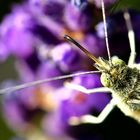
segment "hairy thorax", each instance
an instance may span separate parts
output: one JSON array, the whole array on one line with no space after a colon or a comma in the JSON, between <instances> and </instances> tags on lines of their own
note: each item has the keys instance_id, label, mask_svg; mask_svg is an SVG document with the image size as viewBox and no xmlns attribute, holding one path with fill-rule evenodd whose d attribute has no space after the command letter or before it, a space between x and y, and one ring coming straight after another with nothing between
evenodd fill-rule
<instances>
[{"instance_id":1,"label":"hairy thorax","mask_svg":"<svg viewBox=\"0 0 140 140\"><path fill-rule=\"evenodd\" d=\"M118 74L117 78L113 79L112 80L112 86L111 88L117 96L121 98L121 101L125 103L127 105L128 105L131 110L140 110L140 103L137 102L140 100L140 74L138 69L134 68L133 68L126 67L122 69L121 73L118 72Z\"/></svg>"},{"instance_id":2,"label":"hairy thorax","mask_svg":"<svg viewBox=\"0 0 140 140\"><path fill-rule=\"evenodd\" d=\"M120 59L117 58L112 60L112 65L111 65L109 70L108 71L104 71L101 76L101 81L104 86L110 88L115 96L115 97L120 98L119 100L125 104L132 110L140 110L140 71L136 68L131 68L126 65L125 62Z\"/></svg>"}]
</instances>

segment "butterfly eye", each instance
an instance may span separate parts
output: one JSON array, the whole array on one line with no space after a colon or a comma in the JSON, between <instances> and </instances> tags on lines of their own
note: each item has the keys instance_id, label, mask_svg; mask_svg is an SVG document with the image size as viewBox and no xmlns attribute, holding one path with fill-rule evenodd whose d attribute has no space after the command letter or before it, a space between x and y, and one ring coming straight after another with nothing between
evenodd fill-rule
<instances>
[{"instance_id":1,"label":"butterfly eye","mask_svg":"<svg viewBox=\"0 0 140 140\"><path fill-rule=\"evenodd\" d=\"M115 65L125 66L126 64L124 61L115 56L115 57L112 58L112 64Z\"/></svg>"},{"instance_id":2,"label":"butterfly eye","mask_svg":"<svg viewBox=\"0 0 140 140\"><path fill-rule=\"evenodd\" d=\"M107 87L111 87L111 84L110 75L106 73L102 73L101 78L101 82L103 85L103 86Z\"/></svg>"}]
</instances>

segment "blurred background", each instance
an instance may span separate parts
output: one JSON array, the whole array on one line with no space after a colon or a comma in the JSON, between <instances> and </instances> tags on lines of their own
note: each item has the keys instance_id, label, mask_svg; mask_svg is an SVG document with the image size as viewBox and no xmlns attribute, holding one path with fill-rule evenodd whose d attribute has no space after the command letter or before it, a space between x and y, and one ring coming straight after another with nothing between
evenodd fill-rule
<instances>
[{"instance_id":1,"label":"blurred background","mask_svg":"<svg viewBox=\"0 0 140 140\"><path fill-rule=\"evenodd\" d=\"M104 33L101 8L101 4L99 0L6 0L8 1L1 0L0 3L1 8L0 13L0 87L3 88L9 87L24 83L47 78L92 70L96 70L93 65L93 62L86 57L81 51L74 47L63 39L64 35L68 34L82 44L87 49L97 57L101 56L107 59L108 58L104 38ZM118 139L122 140L127 139L137 139L140 129L140 125L134 120L125 116L117 107L112 111L104 122L100 124L82 124L75 126L70 125L69 121L71 117L79 117L88 114L97 116L111 99L110 93L97 93L88 95L84 93L67 88L64 83L68 82L81 85L89 89L103 86L101 85L100 78L100 74L88 74L67 79L59 80L43 84L33 87L18 91L5 93L6 94L0 96L0 140L113 140ZM135 62L139 63L140 59L140 48L139 50L140 42L140 4L139 0L132 1L130 0L104 0L106 11L108 36L111 56L115 55L122 59L127 63L130 52L129 43L125 21L123 17L124 9L128 8L129 12L131 16L131 20L135 33L137 57Z\"/></svg>"}]
</instances>

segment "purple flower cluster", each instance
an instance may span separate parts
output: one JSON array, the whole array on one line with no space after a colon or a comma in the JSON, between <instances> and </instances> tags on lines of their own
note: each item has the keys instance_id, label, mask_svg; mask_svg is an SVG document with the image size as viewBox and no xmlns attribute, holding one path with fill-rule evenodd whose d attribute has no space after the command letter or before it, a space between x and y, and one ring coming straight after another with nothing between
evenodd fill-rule
<instances>
[{"instance_id":1,"label":"purple flower cluster","mask_svg":"<svg viewBox=\"0 0 140 140\"><path fill-rule=\"evenodd\" d=\"M104 34L101 19L99 19L98 14L94 12L100 7L101 3L96 0L93 2L86 0L70 0L72 1L64 0L28 0L19 5L15 5L12 9L12 12L5 17L0 25L0 61L6 61L9 56L14 56L16 61L15 63L15 67L19 76L18 83L22 83L59 76L82 71L94 70L93 64L81 51L64 41L63 36L67 34L73 37L92 53L97 57L100 56L106 56L106 49L104 41ZM59 80L46 83L27 89L5 94L3 98L3 110L5 118L11 127L16 131L21 133L22 135L28 132L26 138L30 137L33 133L37 132L48 139L60 140L72 140L67 130L71 127L68 122L71 117L76 116L80 116L88 114L98 115L110 100L110 96L105 93L97 93L89 95L78 91L66 88L63 84L68 81L72 83L81 85L89 89L103 86L100 84L100 75L96 74L79 76L68 79ZM116 33L115 29L117 22L112 16L107 21L109 31L109 35L113 37L112 33ZM113 4L116 0L105 0L105 5ZM124 55L125 50L120 52ZM112 28L112 24L114 28L114 31ZM9 84L5 85L9 87ZM16 84L12 82L12 84Z\"/></svg>"}]
</instances>

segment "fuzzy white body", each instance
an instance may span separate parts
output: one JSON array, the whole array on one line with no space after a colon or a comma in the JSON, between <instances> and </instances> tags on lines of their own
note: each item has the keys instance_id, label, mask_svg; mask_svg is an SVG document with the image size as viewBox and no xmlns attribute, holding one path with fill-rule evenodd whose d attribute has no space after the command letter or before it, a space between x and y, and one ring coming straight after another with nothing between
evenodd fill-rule
<instances>
[{"instance_id":1,"label":"fuzzy white body","mask_svg":"<svg viewBox=\"0 0 140 140\"><path fill-rule=\"evenodd\" d=\"M112 96L115 100L117 104L117 106L125 115L135 119L136 120L140 123L140 110L132 111L127 104L123 102L122 98L117 95L118 94L112 93Z\"/></svg>"}]
</instances>

